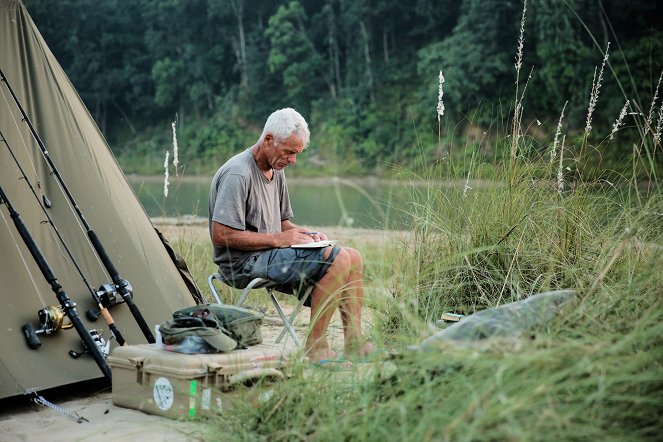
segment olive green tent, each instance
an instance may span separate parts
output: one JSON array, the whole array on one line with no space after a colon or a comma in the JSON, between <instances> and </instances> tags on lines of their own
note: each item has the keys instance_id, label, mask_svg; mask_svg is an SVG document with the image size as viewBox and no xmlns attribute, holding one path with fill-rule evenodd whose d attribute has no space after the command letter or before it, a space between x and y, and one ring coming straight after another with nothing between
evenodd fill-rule
<instances>
[{"instance_id":1,"label":"olive green tent","mask_svg":"<svg viewBox=\"0 0 663 442\"><path fill-rule=\"evenodd\" d=\"M51 158L89 225L97 235L121 277L129 281L133 287L133 298L150 328L169 318L173 310L195 304L192 295L123 174L98 128L20 1L0 0L0 66L8 82L0 82L0 130L37 193L47 197L53 205L47 211L90 286L96 290L103 284L111 282L68 200L60 189L8 90L9 84L48 150ZM0 398L23 394L29 388L44 389L101 377L101 372L89 354L74 360L67 352L81 350L81 340L75 330L59 330L49 335L40 334L42 346L34 351L28 347L21 327L29 322L39 329L38 310L59 303L18 233L4 205L0 205L0 290L2 301L0 312ZM94 307L93 297L50 225L44 222L47 218L27 184L4 142L0 142L0 184L27 227L68 296L78 304L77 309L87 328L101 330L106 340L111 334L103 318L89 323L84 312ZM145 338L126 304L117 304L109 310L128 344L146 343ZM111 339L111 348L118 345Z\"/></svg>"}]
</instances>

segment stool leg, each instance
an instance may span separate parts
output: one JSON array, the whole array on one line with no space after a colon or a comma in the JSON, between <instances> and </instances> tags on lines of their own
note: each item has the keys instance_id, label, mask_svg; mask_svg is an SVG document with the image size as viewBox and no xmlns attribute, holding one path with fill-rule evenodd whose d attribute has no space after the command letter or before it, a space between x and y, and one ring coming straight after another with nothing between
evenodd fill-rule
<instances>
[{"instance_id":1,"label":"stool leg","mask_svg":"<svg viewBox=\"0 0 663 442\"><path fill-rule=\"evenodd\" d=\"M213 280L218 278L216 274L211 274L208 278L208 284L210 288L212 294L218 304L222 303L214 285Z\"/></svg>"},{"instance_id":2,"label":"stool leg","mask_svg":"<svg viewBox=\"0 0 663 442\"><path fill-rule=\"evenodd\" d=\"M268 290L274 306L282 320L284 325L284 327L276 341L277 345L281 340L286 331L288 331L296 345L301 348L302 345L291 323L291 320L288 319L281 307L272 291Z\"/></svg>"},{"instance_id":3,"label":"stool leg","mask_svg":"<svg viewBox=\"0 0 663 442\"><path fill-rule=\"evenodd\" d=\"M305 294L295 307L288 321L287 320L288 328L289 333L294 336L294 330L292 326L297 315L308 298L313 290L313 285L306 290ZM275 342L278 344L285 335L286 329L283 329L277 338ZM296 341L301 348L298 338L294 341Z\"/></svg>"},{"instance_id":4,"label":"stool leg","mask_svg":"<svg viewBox=\"0 0 663 442\"><path fill-rule=\"evenodd\" d=\"M245 301L248 296L250 292L256 285L261 283L265 281L264 279L259 278L255 278L249 283L243 291L241 296L236 304L236 306L241 307Z\"/></svg>"}]
</instances>

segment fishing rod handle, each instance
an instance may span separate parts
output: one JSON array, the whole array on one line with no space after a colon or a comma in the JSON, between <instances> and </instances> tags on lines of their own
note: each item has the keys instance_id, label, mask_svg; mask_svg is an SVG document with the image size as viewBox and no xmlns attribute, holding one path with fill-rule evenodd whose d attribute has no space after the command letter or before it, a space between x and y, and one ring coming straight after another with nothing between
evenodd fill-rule
<instances>
[{"instance_id":1,"label":"fishing rod handle","mask_svg":"<svg viewBox=\"0 0 663 442\"><path fill-rule=\"evenodd\" d=\"M115 336L116 340L120 346L123 346L127 343L119 330L115 325L114 321L107 308L101 307L100 313L106 322L114 336Z\"/></svg>"}]
</instances>

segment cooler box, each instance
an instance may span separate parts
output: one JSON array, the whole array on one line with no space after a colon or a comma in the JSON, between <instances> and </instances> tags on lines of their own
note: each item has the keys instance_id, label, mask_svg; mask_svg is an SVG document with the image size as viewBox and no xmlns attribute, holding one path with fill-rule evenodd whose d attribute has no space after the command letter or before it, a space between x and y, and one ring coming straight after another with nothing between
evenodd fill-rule
<instances>
[{"instance_id":1,"label":"cooler box","mask_svg":"<svg viewBox=\"0 0 663 442\"><path fill-rule=\"evenodd\" d=\"M271 344L261 344L225 353L199 354L184 354L165 350L158 344L142 344L116 347L106 359L112 370L112 400L115 405L173 418L182 418L217 414L228 408L234 401L246 399L246 392L253 389L242 388L245 384L262 379L281 379L285 377L284 370L297 359L299 350ZM259 395L252 392L253 400Z\"/></svg>"}]
</instances>

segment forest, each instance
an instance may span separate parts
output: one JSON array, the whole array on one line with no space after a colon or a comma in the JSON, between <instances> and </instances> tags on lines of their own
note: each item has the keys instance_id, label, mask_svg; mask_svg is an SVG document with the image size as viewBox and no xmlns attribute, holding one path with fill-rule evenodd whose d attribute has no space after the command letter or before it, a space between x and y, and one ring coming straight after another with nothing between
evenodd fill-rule
<instances>
[{"instance_id":1,"label":"forest","mask_svg":"<svg viewBox=\"0 0 663 442\"><path fill-rule=\"evenodd\" d=\"M569 139L582 136L596 69L608 53L600 96L593 117L593 145L602 143L626 101L630 100L629 115L656 115L659 109L649 109L663 68L663 23L657 19L657 2L604 0L531 0L526 3L520 75L516 77L516 57L523 2L514 0L327 0L323 1L301 0L103 0L24 0L32 18L91 112L126 172L160 173L175 123L182 156L190 174L208 173L231 154L255 142L267 114L280 107L294 107L308 119L313 136L306 163L294 173L382 175L392 165L424 167L451 157L465 158L479 151L487 162L497 162L505 150L497 148L510 132L515 104L520 98L523 134L530 143L529 156L549 147L562 110ZM621 162L630 155L633 143L628 134L618 134L607 149L597 150L603 167L629 168ZM440 73L443 77L443 102L439 95ZM442 119L438 119L440 102L444 107ZM624 125L636 125L627 115Z\"/></svg>"}]
</instances>

